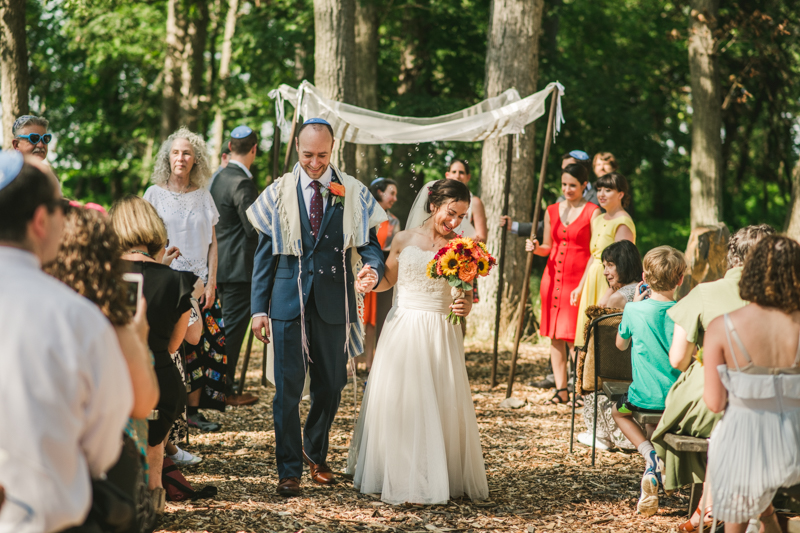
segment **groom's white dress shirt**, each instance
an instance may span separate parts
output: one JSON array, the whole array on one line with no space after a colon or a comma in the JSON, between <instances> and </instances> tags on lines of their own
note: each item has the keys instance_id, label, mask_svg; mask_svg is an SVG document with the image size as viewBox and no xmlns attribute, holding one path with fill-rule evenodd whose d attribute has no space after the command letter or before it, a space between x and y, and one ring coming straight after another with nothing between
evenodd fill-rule
<instances>
[{"instance_id":1,"label":"groom's white dress shirt","mask_svg":"<svg viewBox=\"0 0 800 533\"><path fill-rule=\"evenodd\" d=\"M300 180L301 188L306 209L306 213L311 213L311 202L314 192L314 187L312 187L312 182L315 181L311 179L302 167L300 167ZM332 170L329 164L325 172L317 181L322 186L329 187L332 179ZM328 203L323 199L323 214L325 211Z\"/></svg>"},{"instance_id":2,"label":"groom's white dress shirt","mask_svg":"<svg viewBox=\"0 0 800 533\"><path fill-rule=\"evenodd\" d=\"M91 503L90 477L99 477L117 461L121 448L121 438L133 405L133 392L128 369L113 327L95 305L40 269L39 259L33 253L0 245L0 323L3 329L3 347L0 353L0 453L7 460L0 460L0 483L13 501L6 501L0 513L0 533L37 533L58 531L84 522ZM33 511L26 516L25 505Z\"/></svg>"}]
</instances>

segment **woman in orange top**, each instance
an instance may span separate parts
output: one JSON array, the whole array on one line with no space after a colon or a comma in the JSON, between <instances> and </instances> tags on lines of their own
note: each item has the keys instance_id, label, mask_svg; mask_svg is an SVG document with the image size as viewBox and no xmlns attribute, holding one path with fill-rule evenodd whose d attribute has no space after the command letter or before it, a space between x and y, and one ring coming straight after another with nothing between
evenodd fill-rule
<instances>
[{"instance_id":1,"label":"woman in orange top","mask_svg":"<svg viewBox=\"0 0 800 533\"><path fill-rule=\"evenodd\" d=\"M391 304L393 296L393 290L378 293L370 292L365 295L364 304L364 322L366 326L365 345L365 359L367 373L371 369L376 341ZM396 203L398 187L394 180L386 178L377 178L370 184L370 191L388 215L388 220L384 222L378 227L377 236L383 250L385 258L388 257L394 235L400 230L399 219L388 211Z\"/></svg>"}]
</instances>

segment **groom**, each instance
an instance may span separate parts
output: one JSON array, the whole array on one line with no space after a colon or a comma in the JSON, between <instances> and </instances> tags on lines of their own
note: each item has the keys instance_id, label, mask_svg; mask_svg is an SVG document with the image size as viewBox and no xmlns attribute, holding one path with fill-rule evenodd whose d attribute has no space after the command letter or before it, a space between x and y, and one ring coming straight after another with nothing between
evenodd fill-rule
<instances>
[{"instance_id":1,"label":"groom","mask_svg":"<svg viewBox=\"0 0 800 533\"><path fill-rule=\"evenodd\" d=\"M251 302L253 317L252 328L257 339L274 345L274 367L276 391L273 402L273 411L279 481L277 493L286 497L299 495L303 460L309 465L311 477L315 483L328 485L337 482L326 462L329 440L328 435L339 405L342 391L346 384L348 356L358 355L363 349L363 326L359 323L357 298L377 286L384 272L383 254L376 233L377 226L387 218L366 187L351 176L342 173L329 163L334 141L332 126L323 119L313 118L306 121L299 130L296 143L299 160L292 173L284 175L265 190L247 213L259 236L253 271ZM307 371L310 377L311 405L301 439L299 407Z\"/></svg>"}]
</instances>

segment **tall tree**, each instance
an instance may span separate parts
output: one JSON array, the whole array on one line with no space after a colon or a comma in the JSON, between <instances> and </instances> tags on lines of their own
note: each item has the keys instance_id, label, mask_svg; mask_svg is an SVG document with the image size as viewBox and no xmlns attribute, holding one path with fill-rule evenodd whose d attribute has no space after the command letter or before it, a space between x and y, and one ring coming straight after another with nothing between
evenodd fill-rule
<instances>
[{"instance_id":1,"label":"tall tree","mask_svg":"<svg viewBox=\"0 0 800 533\"><path fill-rule=\"evenodd\" d=\"M25 25L26 17L26 2L17 0L0 0L0 75L2 79L0 90L1 91L3 119L3 149L10 149L12 145L12 128L16 116L29 113L28 94L29 87L28 60Z\"/></svg>"},{"instance_id":2,"label":"tall tree","mask_svg":"<svg viewBox=\"0 0 800 533\"><path fill-rule=\"evenodd\" d=\"M356 83L355 20L356 0L314 0L315 60L315 84L328 99L353 104L357 104ZM356 145L337 140L332 160L343 170L351 174L356 174Z\"/></svg>"},{"instance_id":3,"label":"tall tree","mask_svg":"<svg viewBox=\"0 0 800 533\"><path fill-rule=\"evenodd\" d=\"M183 26L183 11L180 4L180 0L167 0L166 36L166 51L163 72L162 105L160 136L162 141L177 129L179 123L180 109L181 74L181 69L183 62L183 49L185 28Z\"/></svg>"},{"instance_id":4,"label":"tall tree","mask_svg":"<svg viewBox=\"0 0 800 533\"><path fill-rule=\"evenodd\" d=\"M211 19L207 0L193 0L189 6L190 18L188 22L181 71L181 123L185 125L191 130L199 130L199 121L201 113L201 99L204 95L205 59L205 53L208 36L208 26Z\"/></svg>"},{"instance_id":5,"label":"tall tree","mask_svg":"<svg viewBox=\"0 0 800 533\"><path fill-rule=\"evenodd\" d=\"M213 166L217 166L219 161L219 153L222 147L224 130L223 119L224 118L223 109L227 99L227 83L230 76L230 68L232 53L232 42L236 27L236 22L239 4L238 0L228 0L228 9L226 18L219 72L218 76L219 80L219 88L216 97L217 102L214 120L212 145L214 150L211 155Z\"/></svg>"},{"instance_id":6,"label":"tall tree","mask_svg":"<svg viewBox=\"0 0 800 533\"><path fill-rule=\"evenodd\" d=\"M792 175L792 183L791 202L785 226L785 233L796 240L800 241L800 159L794 167Z\"/></svg>"},{"instance_id":7,"label":"tall tree","mask_svg":"<svg viewBox=\"0 0 800 533\"><path fill-rule=\"evenodd\" d=\"M360 107L377 111L378 105L378 81L377 77L378 61L378 34L379 24L377 4L375 0L356 0L356 24L355 28L357 101ZM378 146L372 145L363 145L358 147L356 158L358 173L357 177L366 183L370 183L375 176L380 159L380 150Z\"/></svg>"},{"instance_id":8,"label":"tall tree","mask_svg":"<svg viewBox=\"0 0 800 533\"><path fill-rule=\"evenodd\" d=\"M485 85L487 98L496 96L508 88L515 87L523 97L535 92L538 80L539 48L543 7L543 0L494 0L492 4L486 61ZM501 236L499 218L502 209L507 150L507 139L486 140L483 145L481 169L481 195L485 205L489 229L488 244L491 250L498 250ZM535 174L535 162L533 126L528 126L526 134L519 137L519 158L513 157L509 214L514 220L527 220L531 217ZM526 256L522 243L515 239L508 241L504 277L504 302L507 308L502 314L501 328L506 330L519 302L522 284L530 281L524 279ZM471 325L475 327L474 334L481 338L489 338L493 333L496 297L498 285L496 275L481 279L480 288L481 301L471 314Z\"/></svg>"},{"instance_id":9,"label":"tall tree","mask_svg":"<svg viewBox=\"0 0 800 533\"><path fill-rule=\"evenodd\" d=\"M691 16L688 44L692 102L692 142L690 180L691 184L691 227L718 223L721 218L722 203L721 199L722 149L720 132L722 127L719 70L714 33L717 23L718 0L691 0Z\"/></svg>"}]
</instances>

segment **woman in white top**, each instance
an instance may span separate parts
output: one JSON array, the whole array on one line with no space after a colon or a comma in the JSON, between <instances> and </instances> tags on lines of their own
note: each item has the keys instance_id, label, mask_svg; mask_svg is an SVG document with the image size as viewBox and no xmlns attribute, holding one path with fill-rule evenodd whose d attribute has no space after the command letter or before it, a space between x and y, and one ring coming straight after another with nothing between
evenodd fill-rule
<instances>
[{"instance_id":1,"label":"woman in white top","mask_svg":"<svg viewBox=\"0 0 800 533\"><path fill-rule=\"evenodd\" d=\"M214 227L220 218L212 197L206 186L211 174L208 156L203 138L183 127L166 139L159 150L151 180L153 184L143 197L154 206L166 226L169 240L168 246L178 247L179 252L170 265L173 269L194 272L206 285L199 301L202 307L204 328L203 337L198 345L185 345L186 382L192 387L187 402L188 424L204 431L217 431L221 425L207 421L203 414L198 412L198 407L217 409L223 411L225 407L225 375L227 361L224 349L224 333L221 309L215 292L218 248Z\"/></svg>"},{"instance_id":2,"label":"woman in white top","mask_svg":"<svg viewBox=\"0 0 800 533\"><path fill-rule=\"evenodd\" d=\"M760 241L747 258L739 284L740 296L751 304L712 320L705 334L703 356L705 384L704 399L711 412L725 412L710 436L706 482L710 484L714 505L714 517L724 521L726 533L744 532L749 520L760 517L764 532L780 532L771 502L779 488L800 484L800 244L786 236L769 236Z\"/></svg>"}]
</instances>

